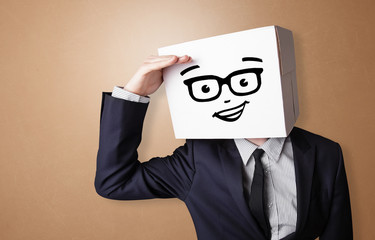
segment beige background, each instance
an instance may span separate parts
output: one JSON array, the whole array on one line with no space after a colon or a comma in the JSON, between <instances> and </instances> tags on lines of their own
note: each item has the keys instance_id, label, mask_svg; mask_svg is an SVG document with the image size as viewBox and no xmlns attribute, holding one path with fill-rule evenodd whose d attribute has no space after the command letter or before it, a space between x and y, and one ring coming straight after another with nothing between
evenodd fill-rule
<instances>
[{"instance_id":1,"label":"beige background","mask_svg":"<svg viewBox=\"0 0 375 240\"><path fill-rule=\"evenodd\" d=\"M374 91L375 63L373 0L350 1L336 0L303 1L297 0L234 1L210 0L175 1L169 0L154 1L43 0L0 0L0 125L1 131L0 144L0 239L196 239L192 221L183 203L175 199L121 202L101 198L95 192L93 185L98 144L99 114L102 91L111 91L113 86L125 84L148 54L155 54L158 47L210 36L276 24L294 31L301 113L297 125L335 140L343 146L351 194L355 239L375 239L375 233L372 219L375 214L374 161L373 137L375 133ZM165 155L184 142L174 139L164 89L153 95L144 130L144 139L140 151L140 159L145 160L156 155Z\"/></svg>"}]
</instances>

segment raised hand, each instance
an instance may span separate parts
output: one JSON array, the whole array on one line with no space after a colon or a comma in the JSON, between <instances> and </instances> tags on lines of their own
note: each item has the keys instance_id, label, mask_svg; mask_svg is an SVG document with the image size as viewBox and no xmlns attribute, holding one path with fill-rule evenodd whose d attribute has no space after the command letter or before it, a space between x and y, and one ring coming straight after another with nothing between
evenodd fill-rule
<instances>
[{"instance_id":1,"label":"raised hand","mask_svg":"<svg viewBox=\"0 0 375 240\"><path fill-rule=\"evenodd\" d=\"M126 83L125 89L133 93L143 96L149 95L153 93L159 88L163 81L162 74L162 70L163 68L171 66L175 64L180 64L187 63L191 61L191 57L186 55L179 57L174 55L154 56L152 55L147 58L127 84Z\"/></svg>"}]
</instances>

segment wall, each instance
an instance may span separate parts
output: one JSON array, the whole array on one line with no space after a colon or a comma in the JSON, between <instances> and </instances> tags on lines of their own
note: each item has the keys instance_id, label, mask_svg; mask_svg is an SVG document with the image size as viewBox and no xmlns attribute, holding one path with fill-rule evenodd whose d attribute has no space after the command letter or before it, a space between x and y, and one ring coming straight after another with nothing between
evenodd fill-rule
<instances>
[{"instance_id":1,"label":"wall","mask_svg":"<svg viewBox=\"0 0 375 240\"><path fill-rule=\"evenodd\" d=\"M122 202L105 199L96 195L93 185L98 138L101 91L111 91L114 85L124 85L147 55L155 54L158 47L205 37L276 24L294 31L297 65L297 73L301 113L297 125L340 142L343 149L350 188L355 235L355 239L375 239L375 230L371 221L375 211L374 164L372 140L375 133L374 91L375 63L373 1L367 0L352 1L334 0L300 1L296 0L238 1L209 0L175 1L168 0L152 1L101 1L97 0L57 1L0 0L0 79L1 83L0 110L1 145L0 152L0 188L1 194L0 239L181 239L195 239L194 226L184 204L175 199ZM140 159L145 160L156 155L165 155L184 142L174 139L164 89L153 95L144 130L144 141L140 149Z\"/></svg>"}]
</instances>

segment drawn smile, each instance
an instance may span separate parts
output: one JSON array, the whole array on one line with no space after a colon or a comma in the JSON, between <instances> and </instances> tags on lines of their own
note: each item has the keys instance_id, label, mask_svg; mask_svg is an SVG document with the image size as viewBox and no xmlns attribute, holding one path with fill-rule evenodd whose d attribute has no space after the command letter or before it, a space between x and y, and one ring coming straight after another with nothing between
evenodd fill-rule
<instances>
[{"instance_id":1,"label":"drawn smile","mask_svg":"<svg viewBox=\"0 0 375 240\"><path fill-rule=\"evenodd\" d=\"M212 117L216 117L220 119L221 120L231 122L238 120L241 116L244 110L245 106L245 105L249 103L249 101L244 101L243 103L235 107L216 112L212 115Z\"/></svg>"}]
</instances>

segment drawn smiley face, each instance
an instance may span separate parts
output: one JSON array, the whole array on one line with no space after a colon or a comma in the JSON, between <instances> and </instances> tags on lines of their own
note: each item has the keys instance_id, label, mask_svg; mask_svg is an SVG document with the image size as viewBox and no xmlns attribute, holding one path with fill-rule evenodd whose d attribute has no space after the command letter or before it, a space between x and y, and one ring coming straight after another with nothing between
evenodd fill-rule
<instances>
[{"instance_id":1,"label":"drawn smiley face","mask_svg":"<svg viewBox=\"0 0 375 240\"><path fill-rule=\"evenodd\" d=\"M223 85L227 85L231 93L236 96L248 96L257 92L261 86L261 73L263 72L263 68L245 68L230 73L227 77L223 78L213 75L206 75L198 76L184 80L184 84L188 87L189 94L192 99L197 102L209 102L217 100L220 96L222 92ZM246 106L251 101L245 100L239 104L214 112L215 113L211 116L227 122L233 122L239 119L244 111ZM185 69L180 73L182 76L188 72L200 67L198 64ZM254 57L244 57L241 61L251 61L262 62L262 59ZM228 103L232 100L225 100L224 103Z\"/></svg>"}]
</instances>

